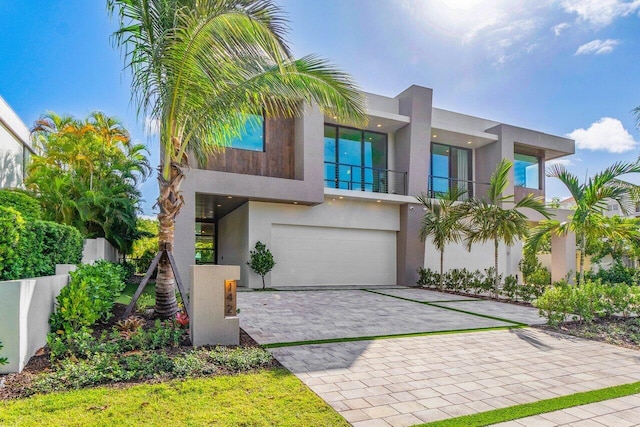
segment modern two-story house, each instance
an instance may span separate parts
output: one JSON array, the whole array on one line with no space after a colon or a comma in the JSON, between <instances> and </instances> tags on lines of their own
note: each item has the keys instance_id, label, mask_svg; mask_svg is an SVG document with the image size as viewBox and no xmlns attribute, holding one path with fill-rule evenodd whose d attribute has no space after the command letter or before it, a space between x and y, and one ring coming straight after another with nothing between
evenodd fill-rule
<instances>
[{"instance_id":1,"label":"modern two-story house","mask_svg":"<svg viewBox=\"0 0 640 427\"><path fill-rule=\"evenodd\" d=\"M503 157L514 161L509 191L518 199L529 193L544 196L544 167L546 161L574 153L574 141L540 132L436 108L432 104L433 89L412 86L394 98L367 93L369 124L364 130L345 126L309 105L301 117L294 119L253 118L247 124L246 132L222 152L203 164L188 170L182 187L185 204L176 222L176 258L182 278L188 278L188 266L197 262L238 265L242 266L240 286L261 287L261 279L246 266L250 251L259 240L272 251L277 264L267 279L272 286L382 284L414 285L418 267L437 267L439 257L430 242L421 243L418 231L424 210L414 197L423 193L434 196L454 185L465 187L469 198L482 195L493 171ZM460 247L453 247L447 257L447 267L487 268L493 264L492 252L480 246L468 253ZM508 274L516 274L521 248L503 248L501 270Z\"/></svg>"},{"instance_id":2,"label":"modern two-story house","mask_svg":"<svg viewBox=\"0 0 640 427\"><path fill-rule=\"evenodd\" d=\"M0 188L9 187L22 187L24 174L27 162L29 157L33 152L30 142L30 133L27 127L19 117L4 100L1 96L0 99Z\"/></svg>"}]
</instances>

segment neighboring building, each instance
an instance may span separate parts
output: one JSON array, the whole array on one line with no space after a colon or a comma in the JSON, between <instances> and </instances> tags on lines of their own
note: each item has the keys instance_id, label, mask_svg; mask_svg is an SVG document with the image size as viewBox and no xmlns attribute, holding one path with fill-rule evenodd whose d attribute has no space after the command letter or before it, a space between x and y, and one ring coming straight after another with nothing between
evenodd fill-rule
<instances>
[{"instance_id":1,"label":"neighboring building","mask_svg":"<svg viewBox=\"0 0 640 427\"><path fill-rule=\"evenodd\" d=\"M508 191L518 200L530 192L544 197L544 162L574 153L574 141L564 138L432 107L432 89L412 86L394 98L367 94L369 122L367 129L355 129L336 122L313 107L307 107L303 116L295 119L253 119L244 136L206 164L188 171L182 187L185 204L176 222L176 256L181 276L188 279L188 267L195 260L240 265L242 269L240 285L252 287L261 287L260 278L246 266L250 251L258 240L265 243L273 253L277 264L267 279L275 286L318 284L416 284L418 266L438 266L437 254L431 244L420 242L418 232L423 213L414 196L424 193L433 195L455 185L464 186L472 197L482 195L493 171L503 157L514 161ZM447 267L485 268L493 265L493 250L477 245L470 256L460 247L446 248ZM501 271L516 275L521 248L502 248ZM532 215L532 222L541 219Z\"/></svg>"},{"instance_id":2,"label":"neighboring building","mask_svg":"<svg viewBox=\"0 0 640 427\"><path fill-rule=\"evenodd\" d=\"M27 161L30 154L34 152L29 143L29 129L5 101L0 96L0 188L11 187L22 187L24 174Z\"/></svg>"}]
</instances>

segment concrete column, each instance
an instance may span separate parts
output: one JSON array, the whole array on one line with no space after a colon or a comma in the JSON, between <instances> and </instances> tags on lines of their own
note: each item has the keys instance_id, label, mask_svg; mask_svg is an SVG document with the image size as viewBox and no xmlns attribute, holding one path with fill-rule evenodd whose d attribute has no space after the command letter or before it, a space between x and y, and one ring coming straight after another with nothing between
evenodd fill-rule
<instances>
[{"instance_id":1,"label":"concrete column","mask_svg":"<svg viewBox=\"0 0 640 427\"><path fill-rule=\"evenodd\" d=\"M192 343L195 347L207 345L239 345L239 318L234 312L232 316L225 316L225 280L238 280L240 276L240 266L205 265L190 265L190 275L190 330Z\"/></svg>"},{"instance_id":2,"label":"concrete column","mask_svg":"<svg viewBox=\"0 0 640 427\"><path fill-rule=\"evenodd\" d=\"M563 236L552 235L551 242L551 269L552 281L555 282L564 279L569 272L576 273L576 241L575 234L569 233Z\"/></svg>"},{"instance_id":3,"label":"concrete column","mask_svg":"<svg viewBox=\"0 0 640 427\"><path fill-rule=\"evenodd\" d=\"M184 199L184 204L176 218L175 222L173 254L176 262L179 274L183 284L190 283L190 271L189 266L195 263L195 221L196 215L195 208L197 183L195 177L186 171L186 178L183 182L181 192Z\"/></svg>"}]
</instances>

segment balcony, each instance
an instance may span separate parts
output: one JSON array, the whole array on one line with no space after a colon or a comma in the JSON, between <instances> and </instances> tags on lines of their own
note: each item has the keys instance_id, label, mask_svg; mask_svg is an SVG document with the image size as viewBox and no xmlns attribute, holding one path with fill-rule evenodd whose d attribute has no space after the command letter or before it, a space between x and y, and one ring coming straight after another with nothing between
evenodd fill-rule
<instances>
[{"instance_id":1,"label":"balcony","mask_svg":"<svg viewBox=\"0 0 640 427\"><path fill-rule=\"evenodd\" d=\"M460 200L467 200L476 196L480 196L485 195L490 184L486 183L481 183L473 181L439 176L430 175L428 185L428 196L435 199L438 195L442 195L446 193L456 186L462 190L467 191L464 195L460 197Z\"/></svg>"},{"instance_id":2,"label":"balcony","mask_svg":"<svg viewBox=\"0 0 640 427\"><path fill-rule=\"evenodd\" d=\"M407 179L407 173L393 170L330 162L325 162L325 187L358 191L389 194L406 195L407 193L406 183Z\"/></svg>"}]
</instances>

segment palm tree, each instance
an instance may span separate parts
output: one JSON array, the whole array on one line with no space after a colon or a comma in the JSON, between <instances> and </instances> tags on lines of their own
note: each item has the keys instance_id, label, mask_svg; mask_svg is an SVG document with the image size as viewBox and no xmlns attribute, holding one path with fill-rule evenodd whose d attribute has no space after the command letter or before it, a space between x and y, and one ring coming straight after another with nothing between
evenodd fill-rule
<instances>
[{"instance_id":1,"label":"palm tree","mask_svg":"<svg viewBox=\"0 0 640 427\"><path fill-rule=\"evenodd\" d=\"M519 210L523 208L528 208L540 213L546 218L549 218L549 214L541 197L536 197L531 193L515 204L514 195L502 195L508 186L508 175L513 165L510 161L503 159L492 174L486 196L476 199L470 199L464 203L465 216L466 220L465 229L467 247L470 249L473 243L479 242L484 243L490 241L494 242L494 292L498 295L499 281L498 267L499 255L499 242L503 242L510 247L518 240L527 237L529 228L527 216ZM511 207L506 207L505 204L514 203Z\"/></svg>"},{"instance_id":2,"label":"palm tree","mask_svg":"<svg viewBox=\"0 0 640 427\"><path fill-rule=\"evenodd\" d=\"M180 193L180 185L184 178L182 169L188 165L188 153L192 153L200 161L227 145L233 136L238 136L249 115L293 117L301 113L305 104L317 104L324 113L334 116L341 121L357 125L366 123L364 99L348 75L313 55L294 60L285 42L286 21L280 8L271 0L107 0L110 13L119 15L120 27L114 34L115 43L124 51L125 65L132 73L132 99L137 104L139 116L156 120L160 125L161 162L159 178L159 250L171 250L174 242L174 223L183 203ZM167 259L159 264L156 285L157 315L170 318L177 310L173 273Z\"/></svg>"},{"instance_id":3,"label":"palm tree","mask_svg":"<svg viewBox=\"0 0 640 427\"><path fill-rule=\"evenodd\" d=\"M638 186L619 179L622 175L640 172L640 158L634 162L618 162L580 184L577 176L569 172L564 166L557 164L549 168L546 175L560 180L570 192L576 203L575 209L566 222L561 222L553 220L541 222L527 242L527 250L535 250L544 236L552 234L565 235L569 232L575 233L577 247L580 253L578 281L583 284L584 278L584 261L589 238L606 237L610 239L630 239L635 240L637 232L633 227L621 226L612 226L613 222L605 222L602 214L607 207L608 200L613 200L620 205L622 213L626 215L633 204L634 195L638 192Z\"/></svg>"},{"instance_id":4,"label":"palm tree","mask_svg":"<svg viewBox=\"0 0 640 427\"><path fill-rule=\"evenodd\" d=\"M428 237L432 235L432 242L437 250L440 252L440 272L438 289L442 290L444 277L443 273L444 255L445 246L449 243L458 242L462 239L463 231L460 221L462 213L459 209L461 205L454 205L467 191L457 186L453 186L448 192L437 195L436 200L430 198L424 194L416 197L419 202L422 203L426 211L423 217L420 229L420 237L422 242L425 242Z\"/></svg>"}]
</instances>

